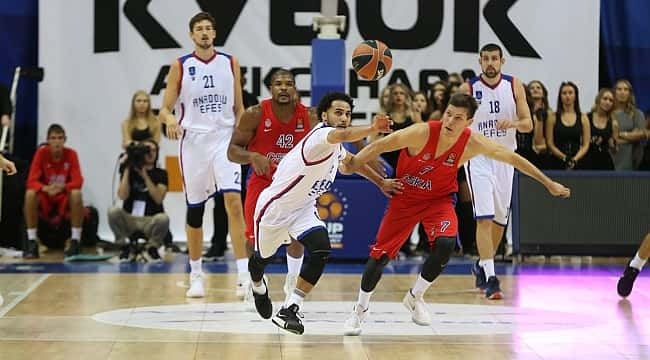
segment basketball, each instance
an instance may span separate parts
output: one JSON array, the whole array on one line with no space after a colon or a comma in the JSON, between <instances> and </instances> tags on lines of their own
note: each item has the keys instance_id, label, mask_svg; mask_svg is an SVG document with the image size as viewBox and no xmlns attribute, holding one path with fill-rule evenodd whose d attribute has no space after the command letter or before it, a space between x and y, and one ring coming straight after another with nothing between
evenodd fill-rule
<instances>
[{"instance_id":1,"label":"basketball","mask_svg":"<svg viewBox=\"0 0 650 360\"><path fill-rule=\"evenodd\" d=\"M391 68L392 64L392 55L390 49L382 42L378 40L367 40L360 43L354 50L352 56L352 65L359 78L367 80L378 80L385 76Z\"/></svg>"}]
</instances>

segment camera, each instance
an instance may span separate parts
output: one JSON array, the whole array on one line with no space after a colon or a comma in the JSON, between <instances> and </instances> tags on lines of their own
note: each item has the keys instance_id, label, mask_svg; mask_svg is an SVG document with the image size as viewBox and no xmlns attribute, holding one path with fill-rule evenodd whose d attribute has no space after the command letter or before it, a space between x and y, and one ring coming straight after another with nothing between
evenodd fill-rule
<instances>
[{"instance_id":1,"label":"camera","mask_svg":"<svg viewBox=\"0 0 650 360\"><path fill-rule=\"evenodd\" d=\"M127 165L132 168L143 168L145 161L145 156L150 152L150 148L146 144L133 142L126 147L126 152L128 156Z\"/></svg>"}]
</instances>

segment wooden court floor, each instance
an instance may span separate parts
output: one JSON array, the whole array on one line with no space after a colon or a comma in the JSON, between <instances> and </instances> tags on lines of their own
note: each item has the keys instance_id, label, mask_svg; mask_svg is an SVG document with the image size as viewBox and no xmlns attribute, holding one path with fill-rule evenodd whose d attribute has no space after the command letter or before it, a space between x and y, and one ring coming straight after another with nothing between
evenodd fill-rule
<instances>
[{"instance_id":1,"label":"wooden court floor","mask_svg":"<svg viewBox=\"0 0 650 360\"><path fill-rule=\"evenodd\" d=\"M565 274L557 269L550 272L538 271L526 274L500 276L506 300L488 301L473 289L473 278L469 275L442 275L428 292L426 298L433 320L429 328L414 324L400 301L414 279L414 274L388 274L383 277L372 299L370 316L364 326L364 333L358 337L342 336L343 321L356 300L360 274L326 274L304 304L305 335L297 336L281 332L267 320L263 320L234 295L235 274L209 274L206 284L208 293L205 299L185 300L186 274L178 273L155 274L149 273L0 273L0 292L4 297L4 303L0 308L0 359L328 359L482 359L650 359L650 277L640 276L629 300L621 300L616 294L617 270ZM282 287L284 275L270 274L271 297L277 309L283 298Z\"/></svg>"}]
</instances>

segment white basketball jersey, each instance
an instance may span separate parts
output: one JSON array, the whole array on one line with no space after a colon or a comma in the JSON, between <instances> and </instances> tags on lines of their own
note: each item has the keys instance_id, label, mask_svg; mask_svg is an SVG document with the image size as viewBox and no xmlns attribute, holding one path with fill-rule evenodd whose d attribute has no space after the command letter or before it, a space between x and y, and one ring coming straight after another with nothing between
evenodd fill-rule
<instances>
[{"instance_id":1,"label":"white basketball jersey","mask_svg":"<svg viewBox=\"0 0 650 360\"><path fill-rule=\"evenodd\" d=\"M234 76L231 56L217 51L210 60L205 61L197 57L193 53L180 57L178 61L180 66L179 95L176 105L176 115L180 125L184 129L188 129L199 132L206 132L221 128L233 128L235 123L234 106L235 102L234 89Z\"/></svg>"},{"instance_id":2,"label":"white basketball jersey","mask_svg":"<svg viewBox=\"0 0 650 360\"><path fill-rule=\"evenodd\" d=\"M266 202L274 202L286 209L287 205L294 209L298 209L315 203L316 199L330 188L335 179L340 161L348 154L341 144L330 144L327 140L328 133L335 129L320 123L288 153L283 158L274 174L272 183L259 198L265 198Z\"/></svg>"},{"instance_id":3,"label":"white basketball jersey","mask_svg":"<svg viewBox=\"0 0 650 360\"><path fill-rule=\"evenodd\" d=\"M491 86L484 82L479 75L469 80L470 93L476 100L479 106L474 116L473 122L470 126L473 132L477 132L496 141L513 150L517 148L516 137L516 129L512 128L505 130L497 130L496 124L498 120L507 120L514 121L518 120L516 106L513 77L509 75L501 74L501 79L495 86Z\"/></svg>"}]
</instances>

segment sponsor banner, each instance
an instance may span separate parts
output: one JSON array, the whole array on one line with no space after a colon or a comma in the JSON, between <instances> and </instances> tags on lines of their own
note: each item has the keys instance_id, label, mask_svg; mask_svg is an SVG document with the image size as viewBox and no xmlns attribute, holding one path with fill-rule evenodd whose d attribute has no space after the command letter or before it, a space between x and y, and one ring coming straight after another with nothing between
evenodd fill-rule
<instances>
[{"instance_id":1,"label":"sponsor banner","mask_svg":"<svg viewBox=\"0 0 650 360\"><path fill-rule=\"evenodd\" d=\"M188 25L190 17L204 9L217 17L217 48L239 58L246 81L245 89L262 98L270 96L264 85L274 67L284 67L293 70L304 103L310 103L310 77L312 17L318 15L320 1L263 0L221 1L158 0L154 2L127 0L41 0L39 4L39 59L47 74L39 87L39 142L45 139L45 130L51 122L59 122L67 129L68 145L78 150L85 179L84 200L100 209L102 218L115 197L113 167L120 151L121 138L120 123L128 114L132 94L139 88L151 94L154 108L160 106L169 64L176 58L193 50ZM482 44L493 41L504 46L506 60L503 71L527 81L537 78L547 85L551 104L556 103L558 85L564 80L573 80L580 88L583 108L588 109L597 91L598 61L599 2L591 0L508 1L416 0L412 1L390 0L352 1L339 1L343 6L338 12L346 16L347 24L344 35L347 57L346 91L355 98L355 122L366 122L377 109L380 89L392 82L405 82L414 90L426 89L439 78L446 78L448 72L479 71L477 50ZM393 55L393 69L380 82L362 82L354 76L349 59L352 50L362 39L380 39L389 45ZM183 239L184 200L182 195L175 193L170 195L165 204L172 217L172 229L177 239ZM164 140L161 146L161 157L177 155L177 144ZM100 222L100 236L112 239L106 222Z\"/></svg>"}]
</instances>

